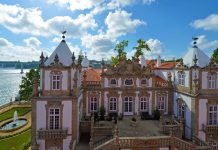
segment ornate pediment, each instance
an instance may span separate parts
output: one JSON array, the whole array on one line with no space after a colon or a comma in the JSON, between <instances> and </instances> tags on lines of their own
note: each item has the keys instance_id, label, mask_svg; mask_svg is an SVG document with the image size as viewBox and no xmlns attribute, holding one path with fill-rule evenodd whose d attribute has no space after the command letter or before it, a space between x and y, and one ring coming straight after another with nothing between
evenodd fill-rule
<instances>
[{"instance_id":1,"label":"ornate pediment","mask_svg":"<svg viewBox=\"0 0 218 150\"><path fill-rule=\"evenodd\" d=\"M183 70L183 69L187 69L189 67L187 66L183 63L183 59L179 60L181 61L176 65L176 68Z\"/></svg>"},{"instance_id":2,"label":"ornate pediment","mask_svg":"<svg viewBox=\"0 0 218 150\"><path fill-rule=\"evenodd\" d=\"M143 67L141 67L140 63L139 65L139 60L137 59L132 60L128 59L130 60L123 60L118 63L115 67L108 67L106 72L104 72L104 75L109 76L111 75L116 76L124 75L127 76L151 76L154 72L151 66Z\"/></svg>"}]
</instances>

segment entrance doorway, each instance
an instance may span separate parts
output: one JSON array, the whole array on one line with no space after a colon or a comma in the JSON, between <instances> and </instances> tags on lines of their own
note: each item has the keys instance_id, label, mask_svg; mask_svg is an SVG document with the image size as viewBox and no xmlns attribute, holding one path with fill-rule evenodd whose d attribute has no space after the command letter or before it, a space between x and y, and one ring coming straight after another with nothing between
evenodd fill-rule
<instances>
[{"instance_id":1,"label":"entrance doorway","mask_svg":"<svg viewBox=\"0 0 218 150\"><path fill-rule=\"evenodd\" d=\"M133 115L133 97L125 97L124 100L124 115Z\"/></svg>"}]
</instances>

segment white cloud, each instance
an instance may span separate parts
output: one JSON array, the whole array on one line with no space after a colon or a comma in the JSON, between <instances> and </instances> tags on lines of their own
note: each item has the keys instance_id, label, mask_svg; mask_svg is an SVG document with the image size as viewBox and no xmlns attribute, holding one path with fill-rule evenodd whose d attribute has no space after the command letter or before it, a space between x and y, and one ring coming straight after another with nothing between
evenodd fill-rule
<instances>
[{"instance_id":1,"label":"white cloud","mask_svg":"<svg viewBox=\"0 0 218 150\"><path fill-rule=\"evenodd\" d=\"M89 49L88 54L89 58L97 60L101 60L102 58L109 59L110 59L113 54L114 56L114 52L113 49L115 44L115 40L113 40L106 35L102 33L98 34L100 35L88 35L83 37L82 40L82 45L88 49Z\"/></svg>"},{"instance_id":2,"label":"white cloud","mask_svg":"<svg viewBox=\"0 0 218 150\"><path fill-rule=\"evenodd\" d=\"M122 7L127 6L133 3L135 1L133 0L114 0L110 1L107 5L107 6L109 9L113 9Z\"/></svg>"},{"instance_id":3,"label":"white cloud","mask_svg":"<svg viewBox=\"0 0 218 150\"><path fill-rule=\"evenodd\" d=\"M109 13L105 20L105 24L106 24L108 29L106 35L107 33L110 37L115 38L120 37L118 36L126 35L126 33L131 33L135 32L136 27L140 26L138 25L143 25L147 24L145 22L138 19L131 19L132 14L127 12L123 10L122 11L118 10L114 11L116 12L109 12Z\"/></svg>"},{"instance_id":4,"label":"white cloud","mask_svg":"<svg viewBox=\"0 0 218 150\"><path fill-rule=\"evenodd\" d=\"M9 47L13 46L13 43L9 42L8 40L4 38L0 38L0 47Z\"/></svg>"},{"instance_id":5,"label":"white cloud","mask_svg":"<svg viewBox=\"0 0 218 150\"><path fill-rule=\"evenodd\" d=\"M207 39L205 35L199 35L201 36L196 36L198 37L197 44L200 49L205 50L209 50L207 49L214 50L217 46L218 48L218 40L215 40L211 41ZM191 44L193 44L192 42Z\"/></svg>"},{"instance_id":6,"label":"white cloud","mask_svg":"<svg viewBox=\"0 0 218 150\"><path fill-rule=\"evenodd\" d=\"M157 0L142 0L143 4L145 4L150 5L150 4L155 2Z\"/></svg>"},{"instance_id":7,"label":"white cloud","mask_svg":"<svg viewBox=\"0 0 218 150\"><path fill-rule=\"evenodd\" d=\"M218 30L218 14L212 14L203 19L200 19L196 20L192 23L191 24L194 28L199 29L201 28L205 30Z\"/></svg>"},{"instance_id":8,"label":"white cloud","mask_svg":"<svg viewBox=\"0 0 218 150\"><path fill-rule=\"evenodd\" d=\"M24 44L25 42L27 46L32 47L37 47L41 45L41 42L35 37L31 37L23 40L24 42Z\"/></svg>"},{"instance_id":9,"label":"white cloud","mask_svg":"<svg viewBox=\"0 0 218 150\"><path fill-rule=\"evenodd\" d=\"M71 10L71 11L80 10L90 9L94 7L95 6L99 5L102 1L103 0L46 0L47 3L51 4L55 4L61 6L61 7L64 6Z\"/></svg>"},{"instance_id":10,"label":"white cloud","mask_svg":"<svg viewBox=\"0 0 218 150\"><path fill-rule=\"evenodd\" d=\"M4 47L2 46L0 46L0 54L1 60L6 61L17 60L26 61L39 60L39 58L41 51L38 49L34 47L25 46L17 45L13 44L6 39L2 38L0 38L0 44L2 40L3 41L7 41L8 45Z\"/></svg>"},{"instance_id":11,"label":"white cloud","mask_svg":"<svg viewBox=\"0 0 218 150\"><path fill-rule=\"evenodd\" d=\"M68 35L70 35L74 37L80 37L86 33L89 29L93 29L97 27L95 20L92 15L88 14L85 15L81 14L76 18L74 19L68 16L56 16L45 21L42 17L42 11L37 8L29 8L25 9L17 5L10 5L0 4L0 24L9 30L15 33L25 33L30 34L36 36L40 35L44 36L48 36L53 34L58 35L60 35L60 31L63 30L63 26L68 32Z\"/></svg>"}]
</instances>

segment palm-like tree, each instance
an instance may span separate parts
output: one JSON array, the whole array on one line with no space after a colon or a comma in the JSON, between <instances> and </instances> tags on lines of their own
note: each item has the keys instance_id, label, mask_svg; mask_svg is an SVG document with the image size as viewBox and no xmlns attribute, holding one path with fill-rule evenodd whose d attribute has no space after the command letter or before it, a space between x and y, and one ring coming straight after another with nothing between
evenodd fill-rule
<instances>
[{"instance_id":1,"label":"palm-like tree","mask_svg":"<svg viewBox=\"0 0 218 150\"><path fill-rule=\"evenodd\" d=\"M145 40L141 39L140 38L137 42L137 46L133 48L137 50L136 51L134 55L134 58L139 58L139 56L144 54L144 51L142 50L146 49L147 51L151 51L150 47L149 46L146 42Z\"/></svg>"},{"instance_id":2,"label":"palm-like tree","mask_svg":"<svg viewBox=\"0 0 218 150\"><path fill-rule=\"evenodd\" d=\"M116 66L120 60L125 59L126 59L126 52L124 51L126 46L128 46L128 41L127 40L123 40L123 41L117 44L114 50L119 54L115 57L110 58L112 59L112 64L110 65L115 66Z\"/></svg>"}]
</instances>

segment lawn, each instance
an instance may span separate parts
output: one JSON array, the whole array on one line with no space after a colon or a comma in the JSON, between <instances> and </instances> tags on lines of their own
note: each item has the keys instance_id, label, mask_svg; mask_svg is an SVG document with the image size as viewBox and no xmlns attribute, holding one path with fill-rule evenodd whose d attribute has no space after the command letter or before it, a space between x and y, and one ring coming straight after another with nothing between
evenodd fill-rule
<instances>
[{"instance_id":1,"label":"lawn","mask_svg":"<svg viewBox=\"0 0 218 150\"><path fill-rule=\"evenodd\" d=\"M13 118L14 111L17 111L18 115L19 116L17 117L22 116L26 114L31 111L31 108L29 107L16 107L14 108L13 108L1 114L0 115L0 122L10 118Z\"/></svg>"},{"instance_id":2,"label":"lawn","mask_svg":"<svg viewBox=\"0 0 218 150\"><path fill-rule=\"evenodd\" d=\"M26 143L30 142L31 138L31 129L29 129L24 132L20 134L7 138L0 140L0 149L3 150L21 150L23 145Z\"/></svg>"}]
</instances>

